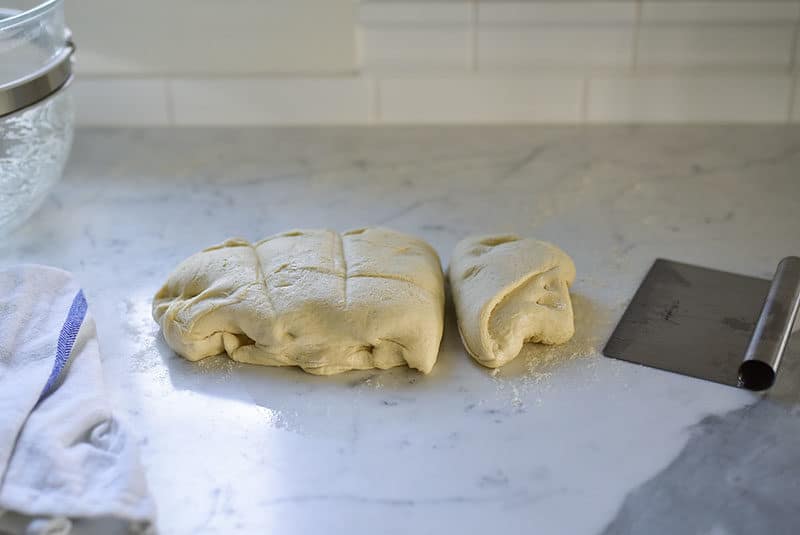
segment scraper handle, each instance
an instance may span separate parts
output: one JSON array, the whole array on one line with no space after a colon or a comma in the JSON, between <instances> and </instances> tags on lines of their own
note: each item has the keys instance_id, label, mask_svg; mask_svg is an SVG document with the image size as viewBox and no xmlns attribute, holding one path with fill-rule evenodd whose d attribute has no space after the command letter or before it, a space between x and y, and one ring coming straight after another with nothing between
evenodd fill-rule
<instances>
[{"instance_id":1,"label":"scraper handle","mask_svg":"<svg viewBox=\"0 0 800 535\"><path fill-rule=\"evenodd\" d=\"M764 390L773 385L783 355L791 335L800 304L800 257L785 257L779 264L771 284L746 351L744 360L739 369L739 377L740 385L751 390Z\"/></svg>"}]
</instances>

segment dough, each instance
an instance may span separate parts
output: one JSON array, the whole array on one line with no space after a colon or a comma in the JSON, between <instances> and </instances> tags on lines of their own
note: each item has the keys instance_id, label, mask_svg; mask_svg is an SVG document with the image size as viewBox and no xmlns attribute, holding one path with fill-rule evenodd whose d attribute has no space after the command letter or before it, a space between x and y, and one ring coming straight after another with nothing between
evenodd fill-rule
<instances>
[{"instance_id":1,"label":"dough","mask_svg":"<svg viewBox=\"0 0 800 535\"><path fill-rule=\"evenodd\" d=\"M406 364L428 374L436 361L443 330L444 300L443 277L438 254L423 240L382 228L366 228L340 234L329 230L299 230L276 235L253 244L236 238L193 255L179 265L154 297L153 314L171 348L192 362L225 352L234 360L247 363L280 366L295 365L313 374L328 375L356 369L387 368Z\"/></svg>"},{"instance_id":2,"label":"dough","mask_svg":"<svg viewBox=\"0 0 800 535\"><path fill-rule=\"evenodd\" d=\"M514 359L520 352L524 343L560 344L569 340L574 334L573 311L568 289L575 279L575 266L570 257L557 247L546 242L506 235L502 236L471 236L458 243L454 250L449 270L449 276L460 333L467 350L478 362L488 367L499 367Z\"/></svg>"}]
</instances>

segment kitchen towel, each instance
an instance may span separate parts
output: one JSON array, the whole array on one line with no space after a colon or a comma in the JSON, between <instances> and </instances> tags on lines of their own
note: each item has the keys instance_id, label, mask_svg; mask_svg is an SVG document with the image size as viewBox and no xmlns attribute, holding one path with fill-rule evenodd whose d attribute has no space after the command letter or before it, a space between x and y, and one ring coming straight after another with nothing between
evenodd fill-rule
<instances>
[{"instance_id":1,"label":"kitchen towel","mask_svg":"<svg viewBox=\"0 0 800 535\"><path fill-rule=\"evenodd\" d=\"M44 266L26 265L0 271L0 533L24 519L24 533L68 534L73 523L93 519L118 519L139 531L152 531L154 508L148 493L135 442L112 413L104 388L101 363L94 324L84 294L68 272Z\"/></svg>"}]
</instances>

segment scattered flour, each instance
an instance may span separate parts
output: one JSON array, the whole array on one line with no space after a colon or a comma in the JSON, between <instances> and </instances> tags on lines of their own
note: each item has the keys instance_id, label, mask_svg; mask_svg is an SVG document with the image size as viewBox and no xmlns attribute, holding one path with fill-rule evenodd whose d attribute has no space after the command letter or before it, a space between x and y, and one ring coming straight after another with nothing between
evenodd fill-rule
<instances>
[{"instance_id":1,"label":"scattered flour","mask_svg":"<svg viewBox=\"0 0 800 535\"><path fill-rule=\"evenodd\" d=\"M543 394L555 385L561 370L568 363L579 362L589 368L596 368L605 336L605 329L608 318L598 310L590 300L580 295L572 295L575 311L576 333L570 341L562 345L550 346L539 344L526 344L516 360L501 368L491 370L490 375L495 384L498 397L508 401L513 409L523 409L527 403L533 402L540 406L543 402Z\"/></svg>"}]
</instances>

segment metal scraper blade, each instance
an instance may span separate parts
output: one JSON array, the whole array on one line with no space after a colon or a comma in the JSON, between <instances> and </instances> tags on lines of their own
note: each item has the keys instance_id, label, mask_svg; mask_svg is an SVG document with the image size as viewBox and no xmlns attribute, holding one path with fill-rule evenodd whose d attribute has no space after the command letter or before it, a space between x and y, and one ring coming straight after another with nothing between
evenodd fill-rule
<instances>
[{"instance_id":1,"label":"metal scraper blade","mask_svg":"<svg viewBox=\"0 0 800 535\"><path fill-rule=\"evenodd\" d=\"M800 258L789 257L782 260L772 281L660 259L655 261L622 317L603 351L606 356L728 385L756 390L767 389L774 382L800 303Z\"/></svg>"}]
</instances>

